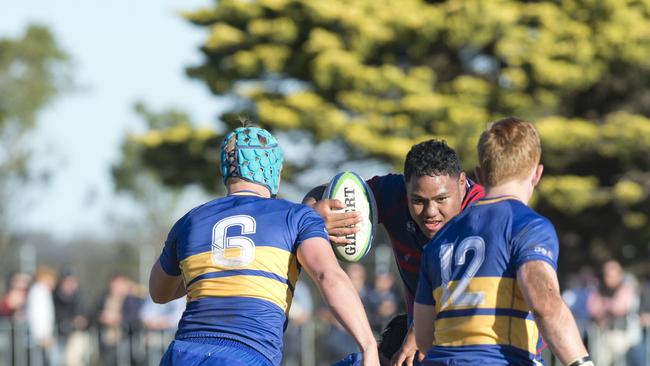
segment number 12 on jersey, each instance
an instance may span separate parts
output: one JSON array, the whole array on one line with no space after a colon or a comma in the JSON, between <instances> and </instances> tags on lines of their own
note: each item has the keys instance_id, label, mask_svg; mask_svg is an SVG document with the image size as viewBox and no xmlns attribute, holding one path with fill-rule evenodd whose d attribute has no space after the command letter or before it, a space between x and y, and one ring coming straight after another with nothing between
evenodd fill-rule
<instances>
[{"instance_id":1,"label":"number 12 on jersey","mask_svg":"<svg viewBox=\"0 0 650 366\"><path fill-rule=\"evenodd\" d=\"M450 305L453 306L478 306L483 302L484 296L484 292L465 292L467 287L480 268L484 261L485 257L485 243L482 237L476 236L464 238L454 251L455 243L441 245L440 253L441 273L441 285L443 292L441 298L441 311ZM474 252L471 260L462 275L460 273L463 269L470 251ZM456 280L452 290L450 287L450 282L452 278L458 278L460 275L460 279ZM452 275L452 264L457 266Z\"/></svg>"}]
</instances>

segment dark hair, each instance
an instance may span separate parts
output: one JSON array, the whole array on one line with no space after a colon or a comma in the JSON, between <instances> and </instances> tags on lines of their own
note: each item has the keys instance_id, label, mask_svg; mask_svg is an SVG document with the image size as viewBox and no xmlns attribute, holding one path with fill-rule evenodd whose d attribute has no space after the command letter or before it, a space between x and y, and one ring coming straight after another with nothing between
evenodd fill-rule
<instances>
[{"instance_id":1,"label":"dark hair","mask_svg":"<svg viewBox=\"0 0 650 366\"><path fill-rule=\"evenodd\" d=\"M418 177L438 175L448 175L452 177L458 177L461 171L459 159L455 151L447 145L444 140L438 140L432 139L414 145L407 154L404 166L404 175L407 182L414 176Z\"/></svg>"},{"instance_id":2,"label":"dark hair","mask_svg":"<svg viewBox=\"0 0 650 366\"><path fill-rule=\"evenodd\" d=\"M408 330L407 321L407 314L399 314L392 318L381 333L381 339L378 346L379 353L390 360L393 356L401 347Z\"/></svg>"}]
</instances>

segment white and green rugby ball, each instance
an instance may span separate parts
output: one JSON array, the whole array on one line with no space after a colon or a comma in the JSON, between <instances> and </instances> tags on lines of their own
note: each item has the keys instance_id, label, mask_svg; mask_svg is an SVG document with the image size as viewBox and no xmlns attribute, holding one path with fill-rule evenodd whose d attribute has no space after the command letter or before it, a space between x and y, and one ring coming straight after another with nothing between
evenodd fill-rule
<instances>
[{"instance_id":1,"label":"white and green rugby ball","mask_svg":"<svg viewBox=\"0 0 650 366\"><path fill-rule=\"evenodd\" d=\"M327 186L323 194L323 199L337 199L345 204L345 208L341 210L345 212L354 211L360 212L362 216L362 221L355 225L361 229L356 233L348 235L347 238L351 240L350 244L342 245L332 244L334 252L340 260L348 262L357 262L363 258L368 252L371 247L377 224L377 210L375 200L371 189L361 177L353 172L346 171L338 174L333 178Z\"/></svg>"}]
</instances>

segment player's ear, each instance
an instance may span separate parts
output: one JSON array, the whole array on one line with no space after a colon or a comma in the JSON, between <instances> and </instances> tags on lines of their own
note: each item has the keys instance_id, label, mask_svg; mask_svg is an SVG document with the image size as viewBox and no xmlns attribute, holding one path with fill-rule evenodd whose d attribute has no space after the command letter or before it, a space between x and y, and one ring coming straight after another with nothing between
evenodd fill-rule
<instances>
[{"instance_id":1,"label":"player's ear","mask_svg":"<svg viewBox=\"0 0 650 366\"><path fill-rule=\"evenodd\" d=\"M458 179L459 185L464 186L466 182L467 177L466 176L465 172L460 172L459 177L459 181Z\"/></svg>"},{"instance_id":2,"label":"player's ear","mask_svg":"<svg viewBox=\"0 0 650 366\"><path fill-rule=\"evenodd\" d=\"M543 171L544 167L542 164L538 164L535 169L532 179L532 186L535 187L539 182L541 178Z\"/></svg>"},{"instance_id":3,"label":"player's ear","mask_svg":"<svg viewBox=\"0 0 650 366\"><path fill-rule=\"evenodd\" d=\"M466 180L467 178L465 172L460 172L458 180L458 184L460 192L463 192L464 195L466 184Z\"/></svg>"}]
</instances>

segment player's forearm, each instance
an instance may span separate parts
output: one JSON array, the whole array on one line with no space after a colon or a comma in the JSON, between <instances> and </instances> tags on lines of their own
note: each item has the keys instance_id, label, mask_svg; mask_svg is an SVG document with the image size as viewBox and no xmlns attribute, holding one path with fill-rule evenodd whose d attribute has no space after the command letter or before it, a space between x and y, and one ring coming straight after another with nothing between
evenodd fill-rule
<instances>
[{"instance_id":1,"label":"player's forearm","mask_svg":"<svg viewBox=\"0 0 650 366\"><path fill-rule=\"evenodd\" d=\"M421 304L416 302L414 305L414 319L411 329L415 334L415 339L418 349L422 354L426 354L433 344L435 339L434 335L435 329L434 330L435 310L433 306Z\"/></svg>"},{"instance_id":2,"label":"player's forearm","mask_svg":"<svg viewBox=\"0 0 650 366\"><path fill-rule=\"evenodd\" d=\"M415 331L412 336L416 345L417 349L420 353L425 354L432 345L433 343L433 332L423 332L417 333L413 326L411 329ZM407 341L410 333L406 337L405 342Z\"/></svg>"},{"instance_id":3,"label":"player's forearm","mask_svg":"<svg viewBox=\"0 0 650 366\"><path fill-rule=\"evenodd\" d=\"M555 307L550 307L548 312L538 312L534 314L537 323L544 339L553 353L563 364L567 365L578 358L588 354L582 342L577 326L571 312L561 300L557 302Z\"/></svg>"},{"instance_id":4,"label":"player's forearm","mask_svg":"<svg viewBox=\"0 0 650 366\"><path fill-rule=\"evenodd\" d=\"M372 350L376 350L376 342L370 328L368 320L358 294L347 276L341 269L326 272L319 274L317 284L326 303L336 318L353 337L362 351Z\"/></svg>"},{"instance_id":5,"label":"player's forearm","mask_svg":"<svg viewBox=\"0 0 650 366\"><path fill-rule=\"evenodd\" d=\"M588 354L583 344L573 316L560 296L559 287L555 270L547 263L543 261L531 261L522 265L517 273L517 282L540 330L541 334L553 353L566 365Z\"/></svg>"},{"instance_id":6,"label":"player's forearm","mask_svg":"<svg viewBox=\"0 0 650 366\"><path fill-rule=\"evenodd\" d=\"M426 354L429 349L433 345L434 339L433 332L429 331L429 332L425 331L418 333L416 328L415 339L417 348L422 354Z\"/></svg>"}]
</instances>

